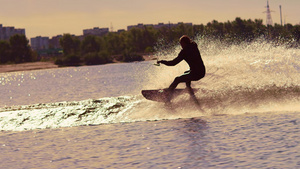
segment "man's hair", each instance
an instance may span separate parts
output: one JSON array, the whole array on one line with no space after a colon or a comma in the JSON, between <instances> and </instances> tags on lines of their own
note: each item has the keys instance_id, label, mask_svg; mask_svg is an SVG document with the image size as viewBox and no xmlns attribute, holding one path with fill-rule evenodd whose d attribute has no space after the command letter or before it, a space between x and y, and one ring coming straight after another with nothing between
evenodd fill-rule
<instances>
[{"instance_id":1,"label":"man's hair","mask_svg":"<svg viewBox=\"0 0 300 169\"><path fill-rule=\"evenodd\" d=\"M188 44L192 43L192 41L187 35L183 35L180 39L179 42L182 43L182 42L186 44Z\"/></svg>"}]
</instances>

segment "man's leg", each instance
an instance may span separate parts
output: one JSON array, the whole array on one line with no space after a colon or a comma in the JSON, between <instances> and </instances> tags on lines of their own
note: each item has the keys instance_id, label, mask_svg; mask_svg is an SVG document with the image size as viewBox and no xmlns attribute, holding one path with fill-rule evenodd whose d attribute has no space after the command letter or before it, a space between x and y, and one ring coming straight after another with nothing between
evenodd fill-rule
<instances>
[{"instance_id":1,"label":"man's leg","mask_svg":"<svg viewBox=\"0 0 300 169\"><path fill-rule=\"evenodd\" d=\"M174 90L178 85L179 83L186 82L187 87L189 86L190 89L191 87L191 82L192 76L189 74L184 74L184 75L176 77L172 83L169 87L168 90L169 88L169 93L168 100L170 101L172 98ZM191 91L193 91L192 89Z\"/></svg>"},{"instance_id":2,"label":"man's leg","mask_svg":"<svg viewBox=\"0 0 300 169\"><path fill-rule=\"evenodd\" d=\"M185 82L190 85L191 83L191 76L188 74L184 74L184 75L176 77L172 83L169 87L169 90L173 91L178 85L180 83Z\"/></svg>"}]
</instances>

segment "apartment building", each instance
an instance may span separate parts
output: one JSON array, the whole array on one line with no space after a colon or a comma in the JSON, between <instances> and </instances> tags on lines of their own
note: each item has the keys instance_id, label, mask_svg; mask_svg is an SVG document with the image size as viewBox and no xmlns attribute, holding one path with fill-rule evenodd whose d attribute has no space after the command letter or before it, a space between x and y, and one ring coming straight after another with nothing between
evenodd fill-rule
<instances>
[{"instance_id":1,"label":"apartment building","mask_svg":"<svg viewBox=\"0 0 300 169\"><path fill-rule=\"evenodd\" d=\"M32 38L30 39L31 43L31 48L34 50L49 49L49 37L44 37L38 36L34 38Z\"/></svg>"},{"instance_id":2,"label":"apartment building","mask_svg":"<svg viewBox=\"0 0 300 169\"><path fill-rule=\"evenodd\" d=\"M150 26L156 29L163 28L161 27L166 27L170 28L175 27L181 24L188 25L192 26L194 24L190 23L187 23L180 22L176 23L166 23L168 24L163 23L153 24L144 24L140 23L136 25L133 25L127 26L127 30L130 30L132 28L144 28L146 26Z\"/></svg>"},{"instance_id":3,"label":"apartment building","mask_svg":"<svg viewBox=\"0 0 300 169\"><path fill-rule=\"evenodd\" d=\"M13 27L3 27L2 23L1 25L0 23L0 40L9 40L11 36L16 35L14 34L18 34L25 35L25 29L16 29Z\"/></svg>"},{"instance_id":4,"label":"apartment building","mask_svg":"<svg viewBox=\"0 0 300 169\"><path fill-rule=\"evenodd\" d=\"M56 49L63 48L60 46L59 39L63 37L62 35L56 35L58 36L53 36L49 41L49 47L52 48Z\"/></svg>"},{"instance_id":5,"label":"apartment building","mask_svg":"<svg viewBox=\"0 0 300 169\"><path fill-rule=\"evenodd\" d=\"M83 32L83 36L92 35L100 36L104 35L109 32L109 28L103 28L95 27L92 29L84 29Z\"/></svg>"}]
</instances>

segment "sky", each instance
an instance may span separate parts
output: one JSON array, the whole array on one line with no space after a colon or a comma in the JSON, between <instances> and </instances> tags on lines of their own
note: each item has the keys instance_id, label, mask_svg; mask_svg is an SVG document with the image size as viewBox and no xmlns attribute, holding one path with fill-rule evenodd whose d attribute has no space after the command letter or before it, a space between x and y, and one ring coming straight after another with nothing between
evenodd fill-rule
<instances>
[{"instance_id":1,"label":"sky","mask_svg":"<svg viewBox=\"0 0 300 169\"><path fill-rule=\"evenodd\" d=\"M263 19L265 24L266 18L266 13L263 13L266 9L267 0L146 0L54 0L0 0L0 24L6 27L13 26L16 28L25 28L27 39L38 36L46 36L50 37L67 33L78 35L83 35L83 29L90 29L95 27L104 28L109 28L113 27L113 32L119 29L123 29L127 30L127 26L132 25L136 25L139 23L148 24L169 23L176 23L180 22L198 24L206 24L214 20L221 22L233 21L237 17L244 19ZM269 0L270 9L273 11L271 14L274 23L280 23L280 14L279 5L282 5L283 20L287 23L296 24L300 24L300 0Z\"/></svg>"}]
</instances>

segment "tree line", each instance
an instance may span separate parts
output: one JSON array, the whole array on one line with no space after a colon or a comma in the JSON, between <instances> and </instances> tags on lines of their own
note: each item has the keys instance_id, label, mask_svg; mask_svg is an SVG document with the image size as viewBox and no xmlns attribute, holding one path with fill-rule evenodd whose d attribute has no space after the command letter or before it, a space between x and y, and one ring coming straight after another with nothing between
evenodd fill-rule
<instances>
[{"instance_id":1,"label":"tree line","mask_svg":"<svg viewBox=\"0 0 300 169\"><path fill-rule=\"evenodd\" d=\"M203 24L197 25L180 24L174 27L167 26L157 29L151 26L145 26L142 28L131 28L130 30L121 32L109 32L108 34L101 36L95 36L91 35L84 37L81 41L78 37L68 34L64 34L60 41L63 51L63 55L57 58L55 64L62 65L68 66L73 65L89 65L110 63L116 61L126 62L143 60L142 55L155 52L156 48L162 39L166 46L178 43L178 39L184 34L194 38L199 36L199 35L223 41L230 45L243 42L250 42L258 38L263 38L276 44L288 44L292 47L298 48L300 45L300 25L295 25L287 24L283 26L278 24L265 26L262 19L247 20L237 17L234 21L220 22L214 20L204 25ZM4 41L0 41L0 63L12 62L19 63L21 62L34 61L36 60L35 53L31 51L26 38L21 35L14 35L8 42Z\"/></svg>"},{"instance_id":2,"label":"tree line","mask_svg":"<svg viewBox=\"0 0 300 169\"><path fill-rule=\"evenodd\" d=\"M62 46L64 53L63 57L57 59L55 64L62 65L75 65L86 64L84 65L101 64L110 63L114 61L128 62L135 61L140 61L144 60L142 55L146 53L148 54L154 52L153 48L158 38L156 30L152 27L146 27L142 29L138 28L133 28L128 31L124 31L119 33L114 32L110 32L103 36L99 36L89 35L85 37L80 41L79 37L73 36L69 34L64 34L60 41L60 45Z\"/></svg>"}]
</instances>

